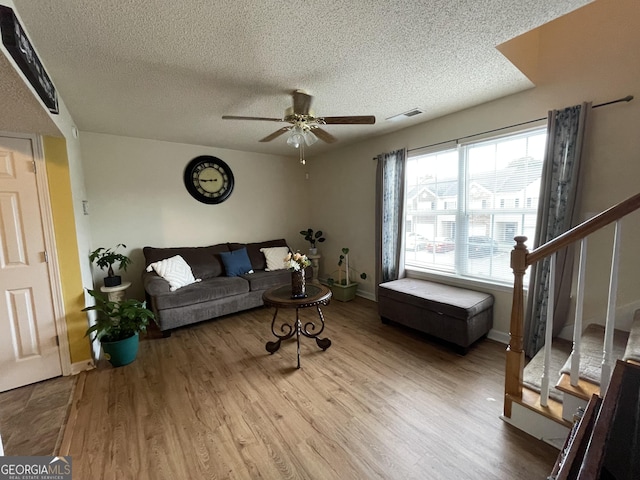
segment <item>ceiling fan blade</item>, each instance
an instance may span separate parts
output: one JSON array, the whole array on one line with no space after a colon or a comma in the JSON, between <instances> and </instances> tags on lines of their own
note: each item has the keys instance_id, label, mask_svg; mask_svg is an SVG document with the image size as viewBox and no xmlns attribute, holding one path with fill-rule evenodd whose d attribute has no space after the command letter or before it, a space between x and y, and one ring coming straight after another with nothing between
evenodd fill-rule
<instances>
[{"instance_id":1,"label":"ceiling fan blade","mask_svg":"<svg viewBox=\"0 0 640 480\"><path fill-rule=\"evenodd\" d=\"M315 126L317 127L313 127L311 131L320 139L327 143L333 143L337 141L337 138L336 138L328 132L319 127Z\"/></svg>"},{"instance_id":2,"label":"ceiling fan blade","mask_svg":"<svg viewBox=\"0 0 640 480\"><path fill-rule=\"evenodd\" d=\"M283 122L284 120L280 118L260 117L238 116L228 115L224 115L223 114L222 119L239 120L253 120L266 121Z\"/></svg>"},{"instance_id":3,"label":"ceiling fan blade","mask_svg":"<svg viewBox=\"0 0 640 480\"><path fill-rule=\"evenodd\" d=\"M375 124L375 116L334 116L330 117L324 117L318 119L323 120L325 124Z\"/></svg>"},{"instance_id":4,"label":"ceiling fan blade","mask_svg":"<svg viewBox=\"0 0 640 480\"><path fill-rule=\"evenodd\" d=\"M293 92L293 113L301 115L308 115L313 97L307 93L301 90L297 90Z\"/></svg>"},{"instance_id":5,"label":"ceiling fan blade","mask_svg":"<svg viewBox=\"0 0 640 480\"><path fill-rule=\"evenodd\" d=\"M260 142L268 142L278 137L283 134L289 130L289 127L284 127L280 129L267 136L260 140Z\"/></svg>"}]
</instances>

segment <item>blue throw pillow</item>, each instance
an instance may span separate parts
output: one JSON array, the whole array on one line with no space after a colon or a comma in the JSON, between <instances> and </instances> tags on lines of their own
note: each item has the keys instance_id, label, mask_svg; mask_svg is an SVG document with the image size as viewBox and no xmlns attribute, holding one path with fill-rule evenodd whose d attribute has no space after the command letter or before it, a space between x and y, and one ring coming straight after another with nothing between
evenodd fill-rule
<instances>
[{"instance_id":1,"label":"blue throw pillow","mask_svg":"<svg viewBox=\"0 0 640 480\"><path fill-rule=\"evenodd\" d=\"M253 273L252 267L246 248L241 248L241 249L228 252L221 252L220 255L226 271L226 276L230 277L243 275L249 273Z\"/></svg>"}]
</instances>

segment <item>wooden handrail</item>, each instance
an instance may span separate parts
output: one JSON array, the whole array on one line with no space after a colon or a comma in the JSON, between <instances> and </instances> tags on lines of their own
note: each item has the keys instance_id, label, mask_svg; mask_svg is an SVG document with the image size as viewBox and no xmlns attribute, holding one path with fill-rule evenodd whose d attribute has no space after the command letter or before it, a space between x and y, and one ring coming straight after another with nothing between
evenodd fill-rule
<instances>
[{"instance_id":1,"label":"wooden handrail","mask_svg":"<svg viewBox=\"0 0 640 480\"><path fill-rule=\"evenodd\" d=\"M617 204L586 221L533 250L526 256L526 265L529 266L567 246L587 236L605 226L616 221L630 213L640 208L640 192L634 196L627 199Z\"/></svg>"}]
</instances>

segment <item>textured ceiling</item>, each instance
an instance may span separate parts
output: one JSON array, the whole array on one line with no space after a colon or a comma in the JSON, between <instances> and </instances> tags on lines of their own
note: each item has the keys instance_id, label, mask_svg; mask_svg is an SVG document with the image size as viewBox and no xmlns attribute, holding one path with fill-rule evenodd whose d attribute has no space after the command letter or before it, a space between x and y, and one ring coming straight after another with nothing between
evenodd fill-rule
<instances>
[{"instance_id":1,"label":"textured ceiling","mask_svg":"<svg viewBox=\"0 0 640 480\"><path fill-rule=\"evenodd\" d=\"M332 125L325 128L339 139L337 146L423 121L532 87L530 81L496 50L495 46L590 2L586 0L413 0L295 1L193 0L76 0L54 1L13 0L16 10L56 87L80 130L269 153L296 155L282 137L265 144L257 141L283 125L269 122L221 120L222 114L279 117L291 103L290 91L301 88L315 96L313 108L318 116L376 115L376 125ZM419 106L425 113L398 123L384 119ZM327 145L312 146L317 153L326 149Z\"/></svg>"}]
</instances>

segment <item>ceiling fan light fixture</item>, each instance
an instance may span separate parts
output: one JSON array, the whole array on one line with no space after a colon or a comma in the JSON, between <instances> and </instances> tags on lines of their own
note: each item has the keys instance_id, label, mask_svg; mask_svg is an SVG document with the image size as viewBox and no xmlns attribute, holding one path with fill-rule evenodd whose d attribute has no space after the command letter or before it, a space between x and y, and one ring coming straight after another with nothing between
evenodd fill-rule
<instances>
[{"instance_id":1,"label":"ceiling fan light fixture","mask_svg":"<svg viewBox=\"0 0 640 480\"><path fill-rule=\"evenodd\" d=\"M304 140L307 146L311 146L312 145L318 141L318 137L310 130L308 130L303 133Z\"/></svg>"},{"instance_id":2,"label":"ceiling fan light fixture","mask_svg":"<svg viewBox=\"0 0 640 480\"><path fill-rule=\"evenodd\" d=\"M286 141L289 146L299 149L300 161L303 166L306 162L304 158L304 148L314 145L319 140L330 144L338 141L333 135L321 127L327 125L368 125L375 124L375 116L369 115L316 117L315 112L310 108L313 98L310 94L299 89L292 92L293 105L285 109L284 117L280 118L267 117L247 116L223 115L222 119L241 120L252 120L276 122L283 122L290 125L281 128L261 139L260 142L269 142L286 134Z\"/></svg>"},{"instance_id":3,"label":"ceiling fan light fixture","mask_svg":"<svg viewBox=\"0 0 640 480\"><path fill-rule=\"evenodd\" d=\"M295 148L299 148L302 143L303 143L304 139L304 130L299 124L295 124L289 131L289 135L287 139L287 144Z\"/></svg>"},{"instance_id":4,"label":"ceiling fan light fixture","mask_svg":"<svg viewBox=\"0 0 640 480\"><path fill-rule=\"evenodd\" d=\"M299 148L302 142L303 142L303 138L301 134L297 133L291 133L287 139L287 144L294 148Z\"/></svg>"}]
</instances>

